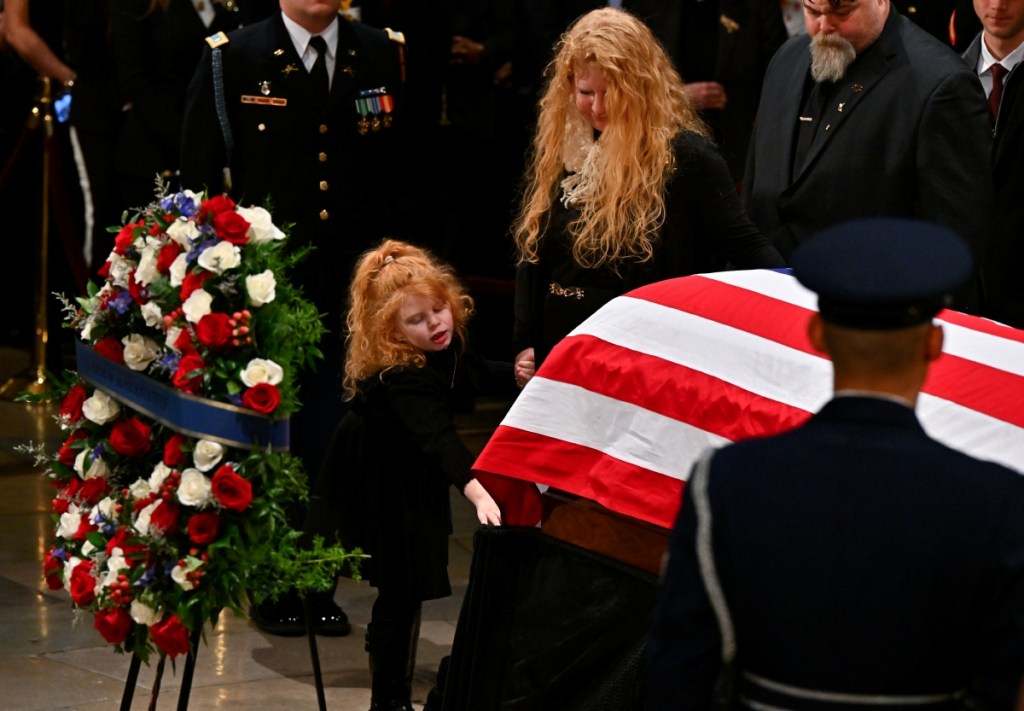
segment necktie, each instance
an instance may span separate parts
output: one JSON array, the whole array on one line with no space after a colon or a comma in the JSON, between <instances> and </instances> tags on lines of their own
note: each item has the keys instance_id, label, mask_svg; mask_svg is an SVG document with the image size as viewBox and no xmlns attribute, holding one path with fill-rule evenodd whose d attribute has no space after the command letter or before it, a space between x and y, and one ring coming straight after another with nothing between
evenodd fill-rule
<instances>
[{"instance_id":1,"label":"necktie","mask_svg":"<svg viewBox=\"0 0 1024 711\"><path fill-rule=\"evenodd\" d=\"M792 168L794 176L802 169L807 152L816 132L818 124L823 113L828 94L833 84L826 82L813 82L804 106L800 114L797 130L797 139Z\"/></svg>"},{"instance_id":2,"label":"necktie","mask_svg":"<svg viewBox=\"0 0 1024 711\"><path fill-rule=\"evenodd\" d=\"M1006 68L1002 65L997 63L990 68L992 79L992 87L988 98L990 114L994 124L997 116L1003 88L1003 78L1006 72Z\"/></svg>"},{"instance_id":3,"label":"necktie","mask_svg":"<svg viewBox=\"0 0 1024 711\"><path fill-rule=\"evenodd\" d=\"M326 42L322 36L317 35L310 38L309 44L317 53L317 57L310 71L310 77L314 85L322 98L326 99L329 95L330 91L330 87L327 69L327 49Z\"/></svg>"}]
</instances>

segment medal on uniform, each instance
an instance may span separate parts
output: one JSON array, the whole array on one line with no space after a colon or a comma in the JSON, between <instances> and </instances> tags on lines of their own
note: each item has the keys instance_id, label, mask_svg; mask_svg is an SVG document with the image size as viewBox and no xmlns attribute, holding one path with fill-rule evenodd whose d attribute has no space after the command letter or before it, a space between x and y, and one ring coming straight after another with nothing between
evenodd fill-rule
<instances>
[{"instance_id":1,"label":"medal on uniform","mask_svg":"<svg viewBox=\"0 0 1024 711\"><path fill-rule=\"evenodd\" d=\"M384 87L359 91L356 100L356 108L361 117L357 124L357 129L362 136L371 131L376 132L384 128L390 127L392 123L392 113L394 106L393 99Z\"/></svg>"},{"instance_id":2,"label":"medal on uniform","mask_svg":"<svg viewBox=\"0 0 1024 711\"><path fill-rule=\"evenodd\" d=\"M269 81L262 81L260 84L260 93L265 96L269 96L271 92L271 85Z\"/></svg>"}]
</instances>

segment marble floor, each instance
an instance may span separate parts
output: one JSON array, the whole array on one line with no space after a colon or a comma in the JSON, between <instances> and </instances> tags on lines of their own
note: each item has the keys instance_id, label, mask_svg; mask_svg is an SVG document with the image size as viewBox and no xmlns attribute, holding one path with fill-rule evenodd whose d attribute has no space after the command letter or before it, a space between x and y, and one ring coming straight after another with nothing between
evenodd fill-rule
<instances>
[{"instance_id":1,"label":"marble floor","mask_svg":"<svg viewBox=\"0 0 1024 711\"><path fill-rule=\"evenodd\" d=\"M114 653L85 618L77 624L66 592L48 590L41 577L41 563L50 533L49 503L52 487L15 446L30 441L59 445L57 430L48 407L12 402L11 391L18 387L17 379L28 372L29 354L19 350L0 347L0 386L13 377L16 383L0 397L0 674L0 708L10 711L102 711L119 708L131 658ZM206 630L206 644L200 646L188 708L197 711L217 709L317 709L317 698L307 639L265 635L244 618L223 614L216 628ZM342 580L335 597L353 623L353 634L343 638L317 637L328 710L337 711L367 711L371 685L363 639L375 592L368 584ZM450 541L450 575L455 593L451 598L425 603L413 693L414 707L420 709L434 681L438 662L450 649L471 559L475 517L469 504L458 495L452 497L456 531ZM174 669L167 665L153 706L154 668L142 667L131 709L177 709L183 662ZM500 399L480 403L477 414L460 420L460 430L470 449L479 450L509 405Z\"/></svg>"}]
</instances>

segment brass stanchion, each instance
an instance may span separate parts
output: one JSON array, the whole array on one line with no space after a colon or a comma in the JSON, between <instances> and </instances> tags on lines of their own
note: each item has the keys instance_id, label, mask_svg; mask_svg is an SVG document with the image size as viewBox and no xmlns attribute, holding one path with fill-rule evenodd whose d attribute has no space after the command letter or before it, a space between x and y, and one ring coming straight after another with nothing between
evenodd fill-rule
<instances>
[{"instance_id":1,"label":"brass stanchion","mask_svg":"<svg viewBox=\"0 0 1024 711\"><path fill-rule=\"evenodd\" d=\"M22 389L34 394L46 392L51 387L46 370L47 347L49 338L47 300L48 294L50 165L54 134L51 78L40 76L41 88L27 123L29 131L37 130L41 121L43 130L42 154L41 206L40 238L37 265L37 274L35 296L35 322L32 361L27 374L11 377L0 388L0 395L7 395L10 391L16 396Z\"/></svg>"}]
</instances>

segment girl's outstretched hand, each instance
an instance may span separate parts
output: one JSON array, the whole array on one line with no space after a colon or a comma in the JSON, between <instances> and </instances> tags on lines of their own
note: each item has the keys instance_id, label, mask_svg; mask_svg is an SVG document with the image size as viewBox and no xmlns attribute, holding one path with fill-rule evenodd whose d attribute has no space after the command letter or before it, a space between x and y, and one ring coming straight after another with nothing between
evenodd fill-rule
<instances>
[{"instance_id":1,"label":"girl's outstretched hand","mask_svg":"<svg viewBox=\"0 0 1024 711\"><path fill-rule=\"evenodd\" d=\"M466 486L463 492L467 499L475 506L478 519L481 524L497 526L501 524L501 516L499 507L490 495L475 477Z\"/></svg>"}]
</instances>

